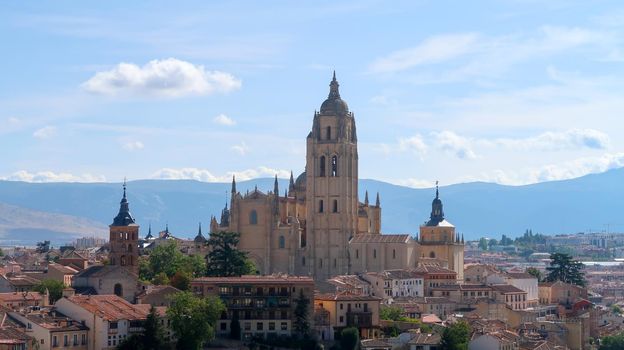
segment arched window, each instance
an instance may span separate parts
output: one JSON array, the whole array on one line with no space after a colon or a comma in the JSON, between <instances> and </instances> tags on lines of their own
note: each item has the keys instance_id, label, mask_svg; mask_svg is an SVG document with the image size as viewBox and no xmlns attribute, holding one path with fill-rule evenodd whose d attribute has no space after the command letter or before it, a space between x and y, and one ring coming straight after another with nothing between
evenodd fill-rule
<instances>
[{"instance_id":1,"label":"arched window","mask_svg":"<svg viewBox=\"0 0 624 350\"><path fill-rule=\"evenodd\" d=\"M331 159L331 176L334 177L338 176L338 170L337 157L335 154Z\"/></svg>"},{"instance_id":2,"label":"arched window","mask_svg":"<svg viewBox=\"0 0 624 350\"><path fill-rule=\"evenodd\" d=\"M324 204L323 200L319 200L319 213L323 213L324 211Z\"/></svg>"},{"instance_id":3,"label":"arched window","mask_svg":"<svg viewBox=\"0 0 624 350\"><path fill-rule=\"evenodd\" d=\"M120 297L123 297L123 286L119 283L118 283L114 285L114 294Z\"/></svg>"},{"instance_id":4,"label":"arched window","mask_svg":"<svg viewBox=\"0 0 624 350\"><path fill-rule=\"evenodd\" d=\"M393 259L396 259L396 251L397 250L393 249Z\"/></svg>"},{"instance_id":5,"label":"arched window","mask_svg":"<svg viewBox=\"0 0 624 350\"><path fill-rule=\"evenodd\" d=\"M321 156L319 161L320 163L320 177L325 177L326 167L326 158L325 156Z\"/></svg>"},{"instance_id":6,"label":"arched window","mask_svg":"<svg viewBox=\"0 0 624 350\"><path fill-rule=\"evenodd\" d=\"M133 251L132 244L128 244L127 249L128 252L132 252Z\"/></svg>"},{"instance_id":7,"label":"arched window","mask_svg":"<svg viewBox=\"0 0 624 350\"><path fill-rule=\"evenodd\" d=\"M435 252L431 251L429 256L431 257L429 258L435 258Z\"/></svg>"},{"instance_id":8,"label":"arched window","mask_svg":"<svg viewBox=\"0 0 624 350\"><path fill-rule=\"evenodd\" d=\"M333 200L333 204L332 211L333 213L337 213L338 211L338 202L337 200Z\"/></svg>"},{"instance_id":9,"label":"arched window","mask_svg":"<svg viewBox=\"0 0 624 350\"><path fill-rule=\"evenodd\" d=\"M376 249L373 249L373 258L376 258L377 254L376 253Z\"/></svg>"},{"instance_id":10,"label":"arched window","mask_svg":"<svg viewBox=\"0 0 624 350\"><path fill-rule=\"evenodd\" d=\"M326 128L326 132L327 140L331 140L331 126L327 126Z\"/></svg>"},{"instance_id":11,"label":"arched window","mask_svg":"<svg viewBox=\"0 0 624 350\"><path fill-rule=\"evenodd\" d=\"M255 209L251 211L249 215L249 223L252 225L256 225L258 222L258 217L257 212Z\"/></svg>"},{"instance_id":12,"label":"arched window","mask_svg":"<svg viewBox=\"0 0 624 350\"><path fill-rule=\"evenodd\" d=\"M282 234L279 238L279 247L280 249L284 249L285 247L285 239L283 235Z\"/></svg>"}]
</instances>

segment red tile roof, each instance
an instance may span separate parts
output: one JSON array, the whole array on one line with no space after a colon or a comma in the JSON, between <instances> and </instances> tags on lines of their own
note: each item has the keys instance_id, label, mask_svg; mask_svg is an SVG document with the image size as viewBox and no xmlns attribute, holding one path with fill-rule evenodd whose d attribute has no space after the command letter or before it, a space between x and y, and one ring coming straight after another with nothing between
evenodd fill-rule
<instances>
[{"instance_id":1,"label":"red tile roof","mask_svg":"<svg viewBox=\"0 0 624 350\"><path fill-rule=\"evenodd\" d=\"M67 298L69 302L73 303L92 313L108 321L127 320L145 320L149 311L149 306L146 311L145 306L140 306L132 304L122 298L115 295L93 295L89 296L81 295L75 295Z\"/></svg>"}]
</instances>

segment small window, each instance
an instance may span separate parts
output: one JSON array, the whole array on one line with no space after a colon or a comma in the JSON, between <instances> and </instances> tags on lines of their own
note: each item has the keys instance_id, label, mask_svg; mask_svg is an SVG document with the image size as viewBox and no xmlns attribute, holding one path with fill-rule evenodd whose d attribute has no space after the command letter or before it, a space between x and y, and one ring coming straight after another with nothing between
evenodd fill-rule
<instances>
[{"instance_id":1,"label":"small window","mask_svg":"<svg viewBox=\"0 0 624 350\"><path fill-rule=\"evenodd\" d=\"M337 156L333 155L331 159L331 176L334 177L338 176L338 171Z\"/></svg>"},{"instance_id":2,"label":"small window","mask_svg":"<svg viewBox=\"0 0 624 350\"><path fill-rule=\"evenodd\" d=\"M327 126L326 129L326 134L327 140L331 140L331 126Z\"/></svg>"},{"instance_id":3,"label":"small window","mask_svg":"<svg viewBox=\"0 0 624 350\"><path fill-rule=\"evenodd\" d=\"M302 257L302 266L305 266L306 262L305 257Z\"/></svg>"},{"instance_id":4,"label":"small window","mask_svg":"<svg viewBox=\"0 0 624 350\"><path fill-rule=\"evenodd\" d=\"M256 210L252 210L249 215L249 223L252 225L256 225L258 222L258 217L257 212Z\"/></svg>"},{"instance_id":5,"label":"small window","mask_svg":"<svg viewBox=\"0 0 624 350\"><path fill-rule=\"evenodd\" d=\"M376 250L377 249L373 249L373 258L376 258L377 257Z\"/></svg>"},{"instance_id":6,"label":"small window","mask_svg":"<svg viewBox=\"0 0 624 350\"><path fill-rule=\"evenodd\" d=\"M319 258L319 267L322 267L323 263L323 262L322 258Z\"/></svg>"},{"instance_id":7,"label":"small window","mask_svg":"<svg viewBox=\"0 0 624 350\"><path fill-rule=\"evenodd\" d=\"M326 158L325 156L321 156L319 161L320 165L320 177L325 177L326 167Z\"/></svg>"},{"instance_id":8,"label":"small window","mask_svg":"<svg viewBox=\"0 0 624 350\"><path fill-rule=\"evenodd\" d=\"M319 213L323 213L324 211L324 202L323 200L319 200Z\"/></svg>"},{"instance_id":9,"label":"small window","mask_svg":"<svg viewBox=\"0 0 624 350\"><path fill-rule=\"evenodd\" d=\"M285 247L285 238L283 235L279 237L279 247L280 249L284 249Z\"/></svg>"},{"instance_id":10,"label":"small window","mask_svg":"<svg viewBox=\"0 0 624 350\"><path fill-rule=\"evenodd\" d=\"M396 251L397 250L393 249L393 259L396 259Z\"/></svg>"},{"instance_id":11,"label":"small window","mask_svg":"<svg viewBox=\"0 0 624 350\"><path fill-rule=\"evenodd\" d=\"M337 200L333 200L332 212L335 213L339 212L338 211L338 202Z\"/></svg>"},{"instance_id":12,"label":"small window","mask_svg":"<svg viewBox=\"0 0 624 350\"><path fill-rule=\"evenodd\" d=\"M359 259L359 251L360 250L356 249L356 259Z\"/></svg>"}]
</instances>

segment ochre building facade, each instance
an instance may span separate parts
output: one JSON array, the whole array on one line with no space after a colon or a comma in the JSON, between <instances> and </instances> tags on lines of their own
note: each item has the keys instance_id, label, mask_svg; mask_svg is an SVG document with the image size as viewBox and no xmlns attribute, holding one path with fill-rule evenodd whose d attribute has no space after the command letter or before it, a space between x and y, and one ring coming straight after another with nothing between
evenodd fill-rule
<instances>
[{"instance_id":1,"label":"ochre building facade","mask_svg":"<svg viewBox=\"0 0 624 350\"><path fill-rule=\"evenodd\" d=\"M338 82L334 74L330 87L329 95L313 117L312 128L306 139L306 170L295 179L292 173L288 188L281 192L276 178L272 191L264 192L257 189L243 193L239 192L233 178L230 203L223 209L219 222L216 217L211 220L211 232L230 231L241 233L239 248L248 253L261 274L282 273L313 276L317 280L323 280L332 276L400 268L414 268L420 263L436 261L463 275L463 241L456 236L454 227L444 219L443 213L434 213L438 205L441 211L441 202L437 194L433 204L431 219L420 231L426 245L420 245L417 236L381 234L381 205L378 193L374 204L370 203L367 191L363 203L358 199L358 157L356 123L354 115L340 96Z\"/></svg>"}]
</instances>

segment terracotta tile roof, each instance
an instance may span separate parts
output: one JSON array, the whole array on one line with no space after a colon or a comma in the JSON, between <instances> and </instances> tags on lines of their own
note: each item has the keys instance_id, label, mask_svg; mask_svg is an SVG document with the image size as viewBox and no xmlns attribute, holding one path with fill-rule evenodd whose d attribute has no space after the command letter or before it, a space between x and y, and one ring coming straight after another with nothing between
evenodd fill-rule
<instances>
[{"instance_id":1,"label":"terracotta tile roof","mask_svg":"<svg viewBox=\"0 0 624 350\"><path fill-rule=\"evenodd\" d=\"M346 292L341 293L329 294L315 294L314 298L315 300L338 301L363 301L370 300L374 301L378 300L382 300L382 298L371 296L359 295Z\"/></svg>"},{"instance_id":2,"label":"terracotta tile roof","mask_svg":"<svg viewBox=\"0 0 624 350\"><path fill-rule=\"evenodd\" d=\"M0 328L0 344L23 344L29 342L31 339L31 337L18 330L14 328L5 327L7 328Z\"/></svg>"},{"instance_id":3,"label":"terracotta tile roof","mask_svg":"<svg viewBox=\"0 0 624 350\"><path fill-rule=\"evenodd\" d=\"M410 340L408 344L413 345L436 345L440 344L441 340L441 338L439 334L429 334L419 333L411 340Z\"/></svg>"},{"instance_id":4,"label":"terracotta tile roof","mask_svg":"<svg viewBox=\"0 0 624 350\"><path fill-rule=\"evenodd\" d=\"M43 296L37 292L10 292L8 293L0 293L0 301L3 302L28 301L42 300Z\"/></svg>"},{"instance_id":5,"label":"terracotta tile roof","mask_svg":"<svg viewBox=\"0 0 624 350\"><path fill-rule=\"evenodd\" d=\"M76 305L81 307L91 313L95 313L100 317L108 321L127 320L144 320L149 312L149 309L145 310L145 307L132 304L122 298L115 295L93 295L89 296L81 295L75 295L67 298L68 301Z\"/></svg>"},{"instance_id":6,"label":"terracotta tile roof","mask_svg":"<svg viewBox=\"0 0 624 350\"><path fill-rule=\"evenodd\" d=\"M59 271L60 272L64 274L75 274L79 272L80 271L76 269L71 267L59 264L52 263L48 265L48 271L53 270Z\"/></svg>"},{"instance_id":7,"label":"terracotta tile roof","mask_svg":"<svg viewBox=\"0 0 624 350\"><path fill-rule=\"evenodd\" d=\"M426 314L428 315L423 315L421 319L422 322L425 323L431 324L432 323L442 323L442 321L437 315L433 314Z\"/></svg>"},{"instance_id":8,"label":"terracotta tile roof","mask_svg":"<svg viewBox=\"0 0 624 350\"><path fill-rule=\"evenodd\" d=\"M441 267L442 266L430 265L420 265L413 270L413 271L421 273L430 274L455 274L456 276L456 272L447 268Z\"/></svg>"},{"instance_id":9,"label":"terracotta tile roof","mask_svg":"<svg viewBox=\"0 0 624 350\"><path fill-rule=\"evenodd\" d=\"M257 284L261 283L274 284L282 284L303 283L310 284L315 282L311 277L305 276L270 275L265 276L255 275L244 275L239 277L202 277L193 279L191 283L213 283L217 284L221 283L234 284L250 283Z\"/></svg>"},{"instance_id":10,"label":"terracotta tile roof","mask_svg":"<svg viewBox=\"0 0 624 350\"><path fill-rule=\"evenodd\" d=\"M410 235L406 234L357 234L351 239L350 243L406 243L410 239Z\"/></svg>"},{"instance_id":11,"label":"terracotta tile roof","mask_svg":"<svg viewBox=\"0 0 624 350\"><path fill-rule=\"evenodd\" d=\"M73 331L88 330L89 328L82 324L60 313L55 313L41 312L39 313L33 313L22 315L31 322L49 330L53 332L62 331Z\"/></svg>"},{"instance_id":12,"label":"terracotta tile roof","mask_svg":"<svg viewBox=\"0 0 624 350\"><path fill-rule=\"evenodd\" d=\"M535 278L535 277L528 273L524 272L507 272L507 275L512 278L517 279L531 279Z\"/></svg>"},{"instance_id":13,"label":"terracotta tile roof","mask_svg":"<svg viewBox=\"0 0 624 350\"><path fill-rule=\"evenodd\" d=\"M512 285L502 284L494 284L496 285L492 285L492 289L505 294L514 293L525 293L527 292L523 290L516 287Z\"/></svg>"}]
</instances>

